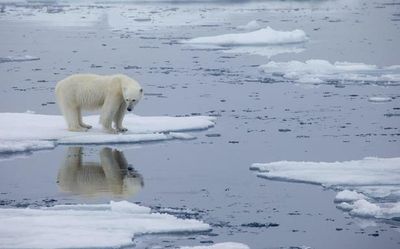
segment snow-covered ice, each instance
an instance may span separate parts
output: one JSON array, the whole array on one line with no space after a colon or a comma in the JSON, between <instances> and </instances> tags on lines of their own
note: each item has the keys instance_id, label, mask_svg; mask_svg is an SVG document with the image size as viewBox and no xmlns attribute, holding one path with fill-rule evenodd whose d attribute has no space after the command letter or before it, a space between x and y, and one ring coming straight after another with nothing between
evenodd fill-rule
<instances>
[{"instance_id":1,"label":"snow-covered ice","mask_svg":"<svg viewBox=\"0 0 400 249\"><path fill-rule=\"evenodd\" d=\"M372 203L364 199L360 199L351 203L347 202L343 202L337 205L337 207L350 212L350 214L357 216L364 217L371 217L387 219L398 218L400 217L400 202L394 203Z\"/></svg>"},{"instance_id":2,"label":"snow-covered ice","mask_svg":"<svg viewBox=\"0 0 400 249\"><path fill-rule=\"evenodd\" d=\"M258 176L270 179L320 184L337 190L342 190L336 195L335 202L343 202L337 206L348 211L353 215L380 218L389 218L400 217L400 179L400 158L380 158L368 157L361 160L357 160L340 162L301 162L281 161L269 163L256 163L251 166L251 169L259 171Z\"/></svg>"},{"instance_id":3,"label":"snow-covered ice","mask_svg":"<svg viewBox=\"0 0 400 249\"><path fill-rule=\"evenodd\" d=\"M244 25L240 25L236 28L238 29L245 30L256 30L261 28L261 25L256 21L258 20L253 20Z\"/></svg>"},{"instance_id":4,"label":"snow-covered ice","mask_svg":"<svg viewBox=\"0 0 400 249\"><path fill-rule=\"evenodd\" d=\"M380 97L376 96L374 97L370 97L368 100L368 101L378 103L387 102L391 102L392 100L392 98L388 97Z\"/></svg>"},{"instance_id":5,"label":"snow-covered ice","mask_svg":"<svg viewBox=\"0 0 400 249\"><path fill-rule=\"evenodd\" d=\"M126 201L116 202L111 201L111 204L77 205L60 205L49 208L32 209L28 208L21 209L17 208L0 209L0 248L82 248L117 247L132 244L132 238L141 234L195 232L210 231L210 226L198 220L184 219L179 219L169 214L152 213L150 208L140 206Z\"/></svg>"},{"instance_id":6,"label":"snow-covered ice","mask_svg":"<svg viewBox=\"0 0 400 249\"><path fill-rule=\"evenodd\" d=\"M266 27L255 31L243 33L227 34L220 35L214 36L200 37L182 41L182 43L193 44L205 44L223 46L242 46L249 45L253 46L272 45L277 45L299 43L305 42L309 39L306 34L303 30L298 29L290 31L281 31L275 30L270 27Z\"/></svg>"},{"instance_id":7,"label":"snow-covered ice","mask_svg":"<svg viewBox=\"0 0 400 249\"><path fill-rule=\"evenodd\" d=\"M194 138L192 135L174 131L189 131L207 129L214 126L215 117L201 116L177 117L144 117L133 115L126 115L124 121L124 125L128 128L128 132L121 134L108 134L103 131L98 123L98 115L84 117L85 121L94 127L87 132L72 132L68 131L63 117L56 115L45 115L26 113L0 113L0 138L1 144L0 149L0 153L8 153L26 151L30 150L51 148L58 144L98 144L121 143L129 143L166 140L175 139L190 139Z\"/></svg>"},{"instance_id":8,"label":"snow-covered ice","mask_svg":"<svg viewBox=\"0 0 400 249\"><path fill-rule=\"evenodd\" d=\"M12 56L0 57L0 63L13 62L20 62L29 61L40 60L40 58L38 57L27 55L23 55L25 56Z\"/></svg>"},{"instance_id":9,"label":"snow-covered ice","mask_svg":"<svg viewBox=\"0 0 400 249\"><path fill-rule=\"evenodd\" d=\"M51 149L55 147L55 143L52 141L48 141L28 140L17 141L13 140L5 140L0 142L0 153L4 153L5 154L23 152L27 151L40 150L47 149Z\"/></svg>"},{"instance_id":10,"label":"snow-covered ice","mask_svg":"<svg viewBox=\"0 0 400 249\"><path fill-rule=\"evenodd\" d=\"M364 199L368 198L364 195L355 191L347 190L348 189L338 192L335 198L335 202L346 202L355 201L360 199Z\"/></svg>"},{"instance_id":11,"label":"snow-covered ice","mask_svg":"<svg viewBox=\"0 0 400 249\"><path fill-rule=\"evenodd\" d=\"M225 242L223 243L219 243L211 245L202 246L186 247L181 247L181 249L247 249L251 248L246 245L241 243L231 242Z\"/></svg>"},{"instance_id":12,"label":"snow-covered ice","mask_svg":"<svg viewBox=\"0 0 400 249\"><path fill-rule=\"evenodd\" d=\"M272 61L266 64L260 66L261 71L272 77L279 77L283 80L289 80L298 83L320 84L325 83L339 83L358 82L362 83L369 82L381 82L389 84L400 82L400 71L398 65L396 65L385 67L379 67L375 65L370 65L362 63L340 62L330 63L328 60L313 59L303 62L299 61L279 62Z\"/></svg>"}]
</instances>

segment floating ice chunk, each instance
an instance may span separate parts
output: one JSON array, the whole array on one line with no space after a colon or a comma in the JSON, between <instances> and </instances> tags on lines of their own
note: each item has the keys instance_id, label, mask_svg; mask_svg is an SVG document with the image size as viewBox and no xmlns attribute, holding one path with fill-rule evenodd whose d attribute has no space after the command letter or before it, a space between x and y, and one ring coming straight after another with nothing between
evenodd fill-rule
<instances>
[{"instance_id":1,"label":"floating ice chunk","mask_svg":"<svg viewBox=\"0 0 400 249\"><path fill-rule=\"evenodd\" d=\"M364 199L360 199L351 204L344 202L338 205L338 207L350 212L353 216L382 218L386 219L399 218L400 216L400 202L394 203L372 203Z\"/></svg>"},{"instance_id":2,"label":"floating ice chunk","mask_svg":"<svg viewBox=\"0 0 400 249\"><path fill-rule=\"evenodd\" d=\"M255 46L268 45L289 44L306 42L308 39L304 31L298 29L291 31L278 31L268 27L254 31L245 33L230 34L218 35L216 36L200 37L182 41L182 43L193 44L209 44L223 46L239 46L248 45Z\"/></svg>"},{"instance_id":3,"label":"floating ice chunk","mask_svg":"<svg viewBox=\"0 0 400 249\"><path fill-rule=\"evenodd\" d=\"M367 197L364 195L355 191L345 190L338 192L335 198L335 202L347 202L354 201L362 199L366 199Z\"/></svg>"},{"instance_id":4,"label":"floating ice chunk","mask_svg":"<svg viewBox=\"0 0 400 249\"><path fill-rule=\"evenodd\" d=\"M186 131L207 129L214 126L215 117L201 116L179 117L142 117L134 115L125 115L124 125L130 130L123 134L108 134L104 132L98 123L99 116L92 116L84 117L85 121L93 125L93 128L87 132L70 132L66 129L66 125L63 117L54 115L44 115L25 113L0 113L0 141L2 145L0 150L8 152L27 150L31 150L37 148L49 148L55 144L97 144L120 143L129 143L175 139L194 139L191 135L180 133L176 133L176 131Z\"/></svg>"},{"instance_id":5,"label":"floating ice chunk","mask_svg":"<svg viewBox=\"0 0 400 249\"><path fill-rule=\"evenodd\" d=\"M53 141L33 140L24 140L20 141L16 140L2 140L0 144L0 154L6 154L22 152L29 151L37 150L52 149L55 147L55 143Z\"/></svg>"},{"instance_id":6,"label":"floating ice chunk","mask_svg":"<svg viewBox=\"0 0 400 249\"><path fill-rule=\"evenodd\" d=\"M258 176L271 179L318 184L335 189L343 190L336 197L335 202L344 201L337 206L350 212L350 214L361 216L373 216L379 218L388 218L399 217L400 203L400 158L377 158L369 157L361 160L338 162L298 162L282 161L262 164L256 163L251 166L251 169L260 171Z\"/></svg>"},{"instance_id":7,"label":"floating ice chunk","mask_svg":"<svg viewBox=\"0 0 400 249\"><path fill-rule=\"evenodd\" d=\"M253 164L250 168L261 171L259 175L266 178L275 179L281 179L291 181L296 181L320 184L327 186L335 185L346 186L379 185L400 185L400 158L382 158L368 157L361 160L357 160L340 162L299 162L283 161L261 164Z\"/></svg>"},{"instance_id":8,"label":"floating ice chunk","mask_svg":"<svg viewBox=\"0 0 400 249\"><path fill-rule=\"evenodd\" d=\"M72 248L117 247L132 244L132 239L135 235L153 233L199 232L211 230L209 225L197 220L185 219L179 219L171 215L156 213L151 213L149 208L144 207L124 201L122 202L111 202L110 204L90 205L67 205L55 206L51 208L33 209L28 208L24 209L8 208L10 209L0 209L0 244L2 248Z\"/></svg>"},{"instance_id":9,"label":"floating ice chunk","mask_svg":"<svg viewBox=\"0 0 400 249\"><path fill-rule=\"evenodd\" d=\"M255 20L253 20L247 23L248 24L238 26L237 29L246 30L256 30L261 28L261 25Z\"/></svg>"},{"instance_id":10,"label":"floating ice chunk","mask_svg":"<svg viewBox=\"0 0 400 249\"><path fill-rule=\"evenodd\" d=\"M40 58L28 55L23 55L25 56L12 56L0 57L0 63L13 62L20 62L29 61L40 60Z\"/></svg>"},{"instance_id":11,"label":"floating ice chunk","mask_svg":"<svg viewBox=\"0 0 400 249\"><path fill-rule=\"evenodd\" d=\"M368 100L368 101L373 102L379 103L384 102L388 102L392 101L392 98L388 97L370 97Z\"/></svg>"},{"instance_id":12,"label":"floating ice chunk","mask_svg":"<svg viewBox=\"0 0 400 249\"><path fill-rule=\"evenodd\" d=\"M227 242L223 243L219 243L212 245L201 246L185 247L181 247L181 249L250 249L250 247L246 245L241 243L230 242Z\"/></svg>"},{"instance_id":13,"label":"floating ice chunk","mask_svg":"<svg viewBox=\"0 0 400 249\"><path fill-rule=\"evenodd\" d=\"M279 77L284 80L290 80L299 83L308 83L315 84L337 82L341 83L352 82L384 82L388 84L395 82L396 83L400 81L400 77L396 73L400 70L398 65L380 68L375 65L370 65L362 63L340 62L331 63L325 60L312 59L304 62L297 61L281 62L276 62L272 61L266 64L260 66L261 71L273 77Z\"/></svg>"}]
</instances>

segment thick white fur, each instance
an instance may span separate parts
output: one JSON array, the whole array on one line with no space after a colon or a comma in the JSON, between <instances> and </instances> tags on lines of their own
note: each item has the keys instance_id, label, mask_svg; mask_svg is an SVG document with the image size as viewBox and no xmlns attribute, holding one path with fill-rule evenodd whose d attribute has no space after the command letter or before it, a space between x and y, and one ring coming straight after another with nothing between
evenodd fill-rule
<instances>
[{"instance_id":1,"label":"thick white fur","mask_svg":"<svg viewBox=\"0 0 400 249\"><path fill-rule=\"evenodd\" d=\"M113 133L126 131L127 129L122 127L122 122L127 109L130 111L139 101L143 95L143 91L139 83L133 79L121 74L107 76L91 74L75 74L64 79L58 82L55 90L58 104L67 122L69 131L85 131L91 128L91 126L83 123L82 118L81 111L86 110L92 110L101 109L100 122L106 131ZM114 121L115 129L111 126Z\"/></svg>"}]
</instances>

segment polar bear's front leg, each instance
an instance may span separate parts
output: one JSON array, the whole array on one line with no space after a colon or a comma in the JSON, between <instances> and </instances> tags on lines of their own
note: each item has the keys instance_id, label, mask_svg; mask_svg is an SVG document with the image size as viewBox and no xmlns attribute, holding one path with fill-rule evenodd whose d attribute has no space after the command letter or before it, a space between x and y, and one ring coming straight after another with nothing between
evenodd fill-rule
<instances>
[{"instance_id":1,"label":"polar bear's front leg","mask_svg":"<svg viewBox=\"0 0 400 249\"><path fill-rule=\"evenodd\" d=\"M120 132L125 132L129 129L123 127L122 124L123 120L126 110L126 104L124 101L120 106L117 112L114 117L114 121L116 129Z\"/></svg>"},{"instance_id":2,"label":"polar bear's front leg","mask_svg":"<svg viewBox=\"0 0 400 249\"><path fill-rule=\"evenodd\" d=\"M105 101L102 108L100 118L100 122L105 130L109 133L115 134L117 131L116 129L112 128L112 122L119 108L115 108L121 105L120 100L117 96L108 96Z\"/></svg>"}]
</instances>

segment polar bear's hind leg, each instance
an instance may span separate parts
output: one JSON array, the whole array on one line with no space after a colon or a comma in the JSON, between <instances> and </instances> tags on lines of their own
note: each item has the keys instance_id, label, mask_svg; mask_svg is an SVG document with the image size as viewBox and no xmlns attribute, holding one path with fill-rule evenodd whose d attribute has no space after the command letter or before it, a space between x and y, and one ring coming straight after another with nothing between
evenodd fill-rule
<instances>
[{"instance_id":1,"label":"polar bear's hind leg","mask_svg":"<svg viewBox=\"0 0 400 249\"><path fill-rule=\"evenodd\" d=\"M64 106L62 107L68 126L68 130L71 131L79 131L77 132L87 131L87 128L81 126L80 123L80 118L81 114L80 113L80 109L76 107L70 107Z\"/></svg>"},{"instance_id":2,"label":"polar bear's hind leg","mask_svg":"<svg viewBox=\"0 0 400 249\"><path fill-rule=\"evenodd\" d=\"M84 128L87 129L91 129L92 127L93 126L83 123L81 112L82 111L78 110L78 117L79 125Z\"/></svg>"}]
</instances>

